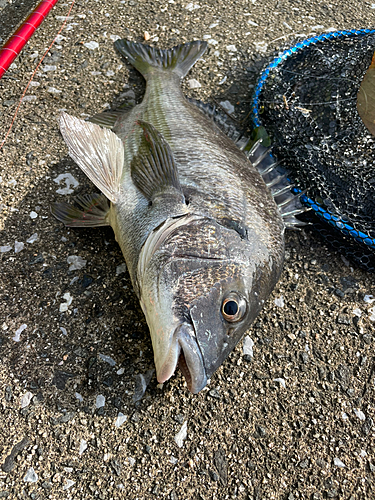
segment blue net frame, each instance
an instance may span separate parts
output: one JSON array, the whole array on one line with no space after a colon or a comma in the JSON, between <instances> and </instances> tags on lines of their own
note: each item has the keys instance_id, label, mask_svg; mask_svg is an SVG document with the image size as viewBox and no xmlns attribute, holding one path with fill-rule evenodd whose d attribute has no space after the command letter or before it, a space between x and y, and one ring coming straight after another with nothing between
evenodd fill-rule
<instances>
[{"instance_id":1,"label":"blue net frame","mask_svg":"<svg viewBox=\"0 0 375 500\"><path fill-rule=\"evenodd\" d=\"M300 41L291 47L285 50L272 60L261 73L255 88L251 108L251 117L254 128L263 125L260 118L260 95L269 77L278 66L295 54L306 48L319 42L337 39L344 37L349 37L364 36L370 34L375 34L375 29L360 29L356 30L344 30L325 33ZM354 228L349 219L345 214L331 213L327 207L322 205L305 194L301 194L300 199L301 203L310 208L323 224L327 224L338 231L352 242L357 242L368 247L368 248L375 251L375 239L364 232ZM292 188L296 195L302 191L297 188ZM287 164L284 168L288 169Z\"/></svg>"}]
</instances>

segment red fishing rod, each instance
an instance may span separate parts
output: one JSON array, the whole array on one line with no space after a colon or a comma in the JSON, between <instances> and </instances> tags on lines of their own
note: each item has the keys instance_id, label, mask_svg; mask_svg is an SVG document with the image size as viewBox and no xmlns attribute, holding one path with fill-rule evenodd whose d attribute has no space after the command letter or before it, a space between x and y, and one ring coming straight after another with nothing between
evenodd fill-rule
<instances>
[{"instance_id":1,"label":"red fishing rod","mask_svg":"<svg viewBox=\"0 0 375 500\"><path fill-rule=\"evenodd\" d=\"M0 51L0 80L2 77L14 60L19 54L39 26L58 1L59 0L42 0L34 10L16 31L8 40Z\"/></svg>"},{"instance_id":2,"label":"red fishing rod","mask_svg":"<svg viewBox=\"0 0 375 500\"><path fill-rule=\"evenodd\" d=\"M7 42L0 51L0 79L27 42L58 0L43 0L24 22L21 26ZM71 11L76 0L71 0L71 4L64 21L59 31L40 60L32 74L28 83L23 92L10 125L0 146L0 151L1 151L11 131L23 98L25 95L33 78L44 59L52 47L58 36L64 28Z\"/></svg>"}]
</instances>

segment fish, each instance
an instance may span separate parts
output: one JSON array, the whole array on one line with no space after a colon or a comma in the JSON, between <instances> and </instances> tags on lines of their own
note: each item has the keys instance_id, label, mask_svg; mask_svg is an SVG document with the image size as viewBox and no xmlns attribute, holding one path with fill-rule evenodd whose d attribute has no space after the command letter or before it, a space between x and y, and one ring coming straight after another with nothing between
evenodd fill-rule
<instances>
[{"instance_id":1,"label":"fish","mask_svg":"<svg viewBox=\"0 0 375 500\"><path fill-rule=\"evenodd\" d=\"M181 89L181 81L206 50L206 42L194 41L163 50L123 39L115 41L115 46L121 55L142 74L146 81L146 90L142 102L131 109L99 113L86 122L64 112L60 118L60 129L71 157L101 192L77 197L74 204L54 203L51 210L56 218L71 227L86 227L111 226L123 253L132 283L149 327L158 382L163 383L170 379L178 366L184 376L189 390L194 394L199 393L233 350L259 313L279 278L283 265L285 228L298 225L296 199L290 192L289 181L260 140L251 147L248 139L240 134L214 106L197 101L187 100Z\"/></svg>"}]
</instances>

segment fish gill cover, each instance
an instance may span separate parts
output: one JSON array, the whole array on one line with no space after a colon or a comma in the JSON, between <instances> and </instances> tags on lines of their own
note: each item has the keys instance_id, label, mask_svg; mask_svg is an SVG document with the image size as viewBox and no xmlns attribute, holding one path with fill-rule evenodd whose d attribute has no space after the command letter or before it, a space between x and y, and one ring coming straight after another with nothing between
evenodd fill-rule
<instances>
[{"instance_id":1,"label":"fish gill cover","mask_svg":"<svg viewBox=\"0 0 375 500\"><path fill-rule=\"evenodd\" d=\"M287 169L297 189L304 191L300 201L312 209L307 216L325 239L349 258L370 271L375 271L375 139L366 127L357 111L357 96L366 73L371 63L375 48L375 30L363 29L326 33L297 43L280 54L268 65L259 78L253 102L253 121L255 126L264 125L274 145L274 155Z\"/></svg>"}]
</instances>

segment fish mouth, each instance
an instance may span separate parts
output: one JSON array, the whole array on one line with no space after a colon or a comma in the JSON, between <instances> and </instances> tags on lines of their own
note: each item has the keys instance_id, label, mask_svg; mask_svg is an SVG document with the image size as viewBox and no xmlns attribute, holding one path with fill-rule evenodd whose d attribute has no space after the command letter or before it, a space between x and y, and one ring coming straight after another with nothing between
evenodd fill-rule
<instances>
[{"instance_id":1,"label":"fish mouth","mask_svg":"<svg viewBox=\"0 0 375 500\"><path fill-rule=\"evenodd\" d=\"M186 381L188 388L191 393L196 394L202 390L207 385L207 378L202 355L198 345L195 339L195 332L191 324L183 323L177 327L173 335L170 350L160 370L157 370L157 379L159 383L163 383L173 375L178 365Z\"/></svg>"}]
</instances>

